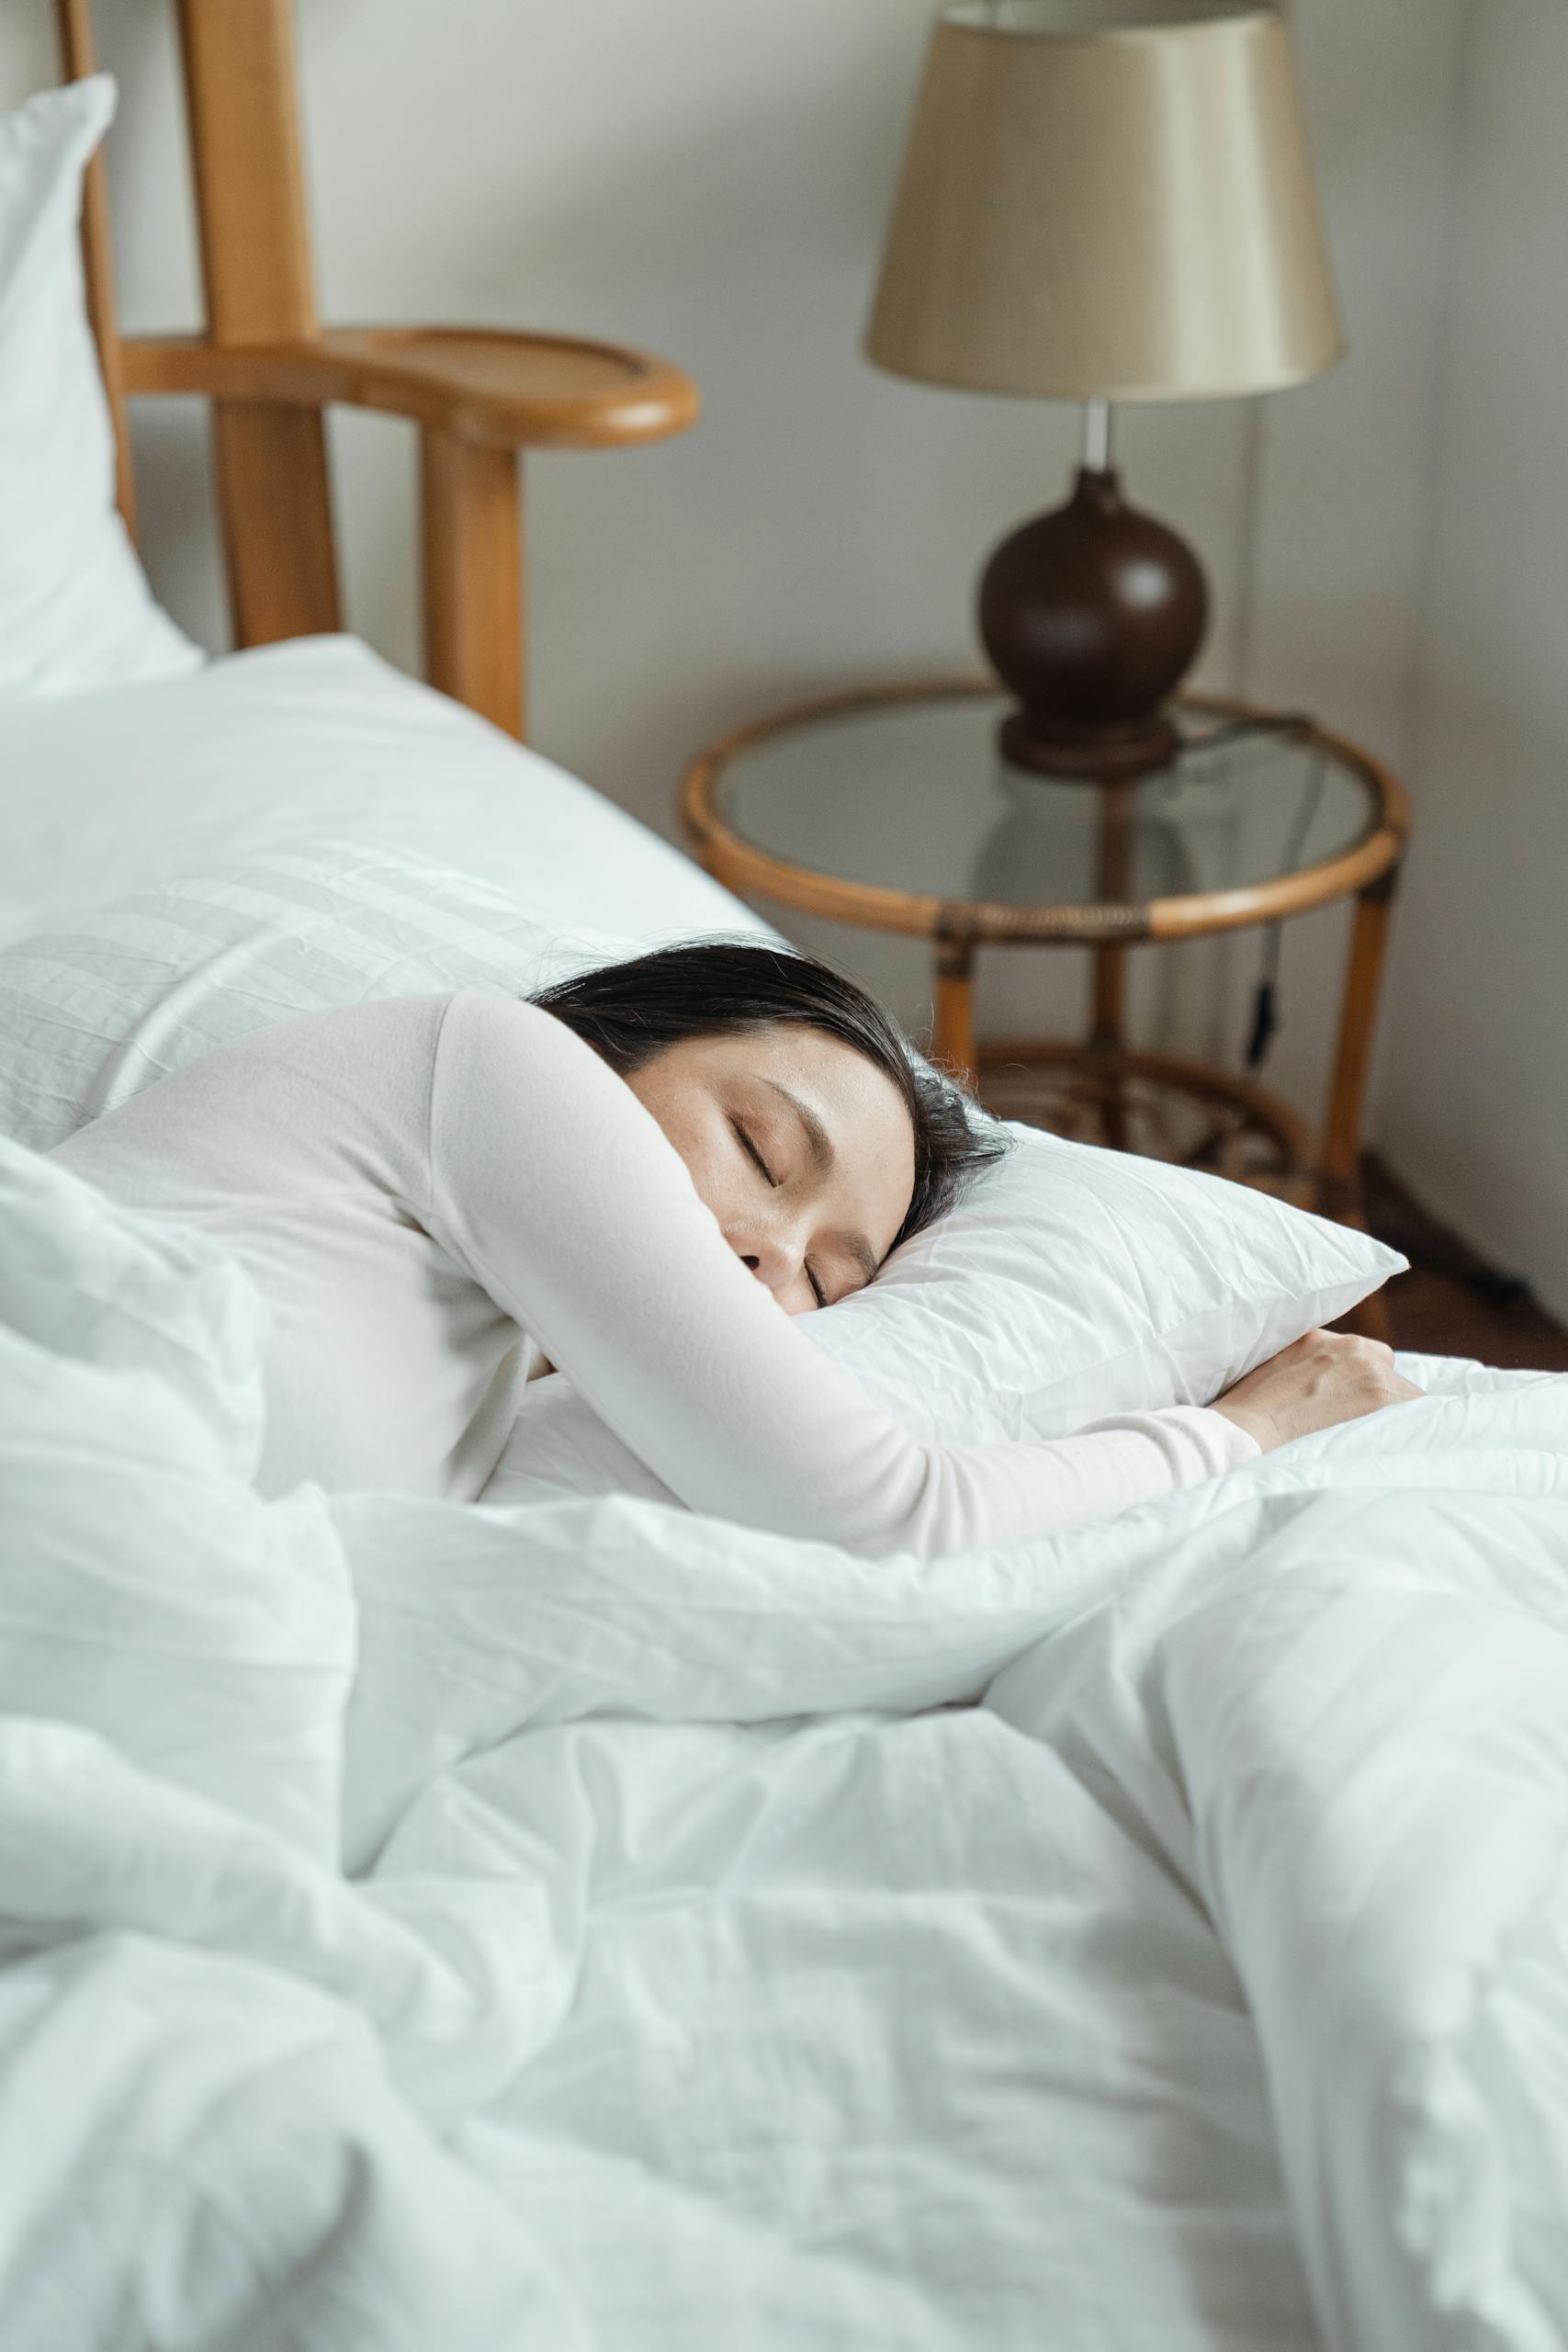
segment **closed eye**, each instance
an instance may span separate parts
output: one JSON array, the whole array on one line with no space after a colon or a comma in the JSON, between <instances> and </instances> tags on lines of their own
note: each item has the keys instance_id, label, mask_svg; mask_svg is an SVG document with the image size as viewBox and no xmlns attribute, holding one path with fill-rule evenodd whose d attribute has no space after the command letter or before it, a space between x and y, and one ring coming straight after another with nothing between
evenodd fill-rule
<instances>
[{"instance_id":1,"label":"closed eye","mask_svg":"<svg viewBox=\"0 0 1568 2352\"><path fill-rule=\"evenodd\" d=\"M733 1130L743 1149L770 1186L776 1189L777 1182L761 1155L750 1135L739 1120L732 1119L730 1123Z\"/></svg>"},{"instance_id":2,"label":"closed eye","mask_svg":"<svg viewBox=\"0 0 1568 2352\"><path fill-rule=\"evenodd\" d=\"M825 1292L816 1273L807 1263L805 1270L818 1309L824 1307L827 1303Z\"/></svg>"}]
</instances>

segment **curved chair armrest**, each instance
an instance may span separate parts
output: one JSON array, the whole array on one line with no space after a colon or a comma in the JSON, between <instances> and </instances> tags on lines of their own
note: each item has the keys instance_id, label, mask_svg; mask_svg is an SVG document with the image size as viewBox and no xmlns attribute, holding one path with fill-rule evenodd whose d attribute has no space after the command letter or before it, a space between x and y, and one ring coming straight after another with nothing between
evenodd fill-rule
<instances>
[{"instance_id":1,"label":"curved chair armrest","mask_svg":"<svg viewBox=\"0 0 1568 2352\"><path fill-rule=\"evenodd\" d=\"M225 401L308 407L343 403L404 416L459 440L496 448L611 447L657 439L682 432L694 421L699 406L698 388L683 372L655 356L620 346L571 337L467 328L389 327L323 330L310 339L275 345L222 346L197 335L124 339L122 348L128 393L202 393Z\"/></svg>"}]
</instances>

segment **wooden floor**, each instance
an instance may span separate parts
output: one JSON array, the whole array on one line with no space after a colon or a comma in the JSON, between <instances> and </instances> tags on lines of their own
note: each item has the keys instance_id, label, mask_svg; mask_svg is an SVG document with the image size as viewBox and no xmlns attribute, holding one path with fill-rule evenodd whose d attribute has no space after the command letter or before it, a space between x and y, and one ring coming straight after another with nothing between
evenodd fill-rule
<instances>
[{"instance_id":1,"label":"wooden floor","mask_svg":"<svg viewBox=\"0 0 1568 2352\"><path fill-rule=\"evenodd\" d=\"M1431 1218L1409 1192L1371 1154L1362 1164L1368 1224L1372 1232L1411 1259L1412 1270L1388 1284L1387 1296L1395 1345L1401 1349L1471 1358L1495 1366L1568 1372L1568 1332L1542 1311L1524 1286L1484 1261Z\"/></svg>"}]
</instances>

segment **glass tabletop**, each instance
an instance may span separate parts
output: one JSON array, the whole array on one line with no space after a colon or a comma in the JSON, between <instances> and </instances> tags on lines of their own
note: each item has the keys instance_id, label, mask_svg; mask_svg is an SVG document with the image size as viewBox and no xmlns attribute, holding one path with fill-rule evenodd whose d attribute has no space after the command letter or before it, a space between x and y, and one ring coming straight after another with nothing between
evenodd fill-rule
<instances>
[{"instance_id":1,"label":"glass tabletop","mask_svg":"<svg viewBox=\"0 0 1568 2352\"><path fill-rule=\"evenodd\" d=\"M1312 867L1354 848L1377 826L1382 805L1372 775L1303 726L1235 718L1195 702L1181 708L1182 748L1166 770L1113 788L1019 771L1001 759L995 734L1010 699L1000 691L922 695L913 688L908 700L872 700L763 729L727 755L711 780L711 810L730 833L773 860L873 888L966 903L1054 907L1128 904L1246 888Z\"/></svg>"}]
</instances>

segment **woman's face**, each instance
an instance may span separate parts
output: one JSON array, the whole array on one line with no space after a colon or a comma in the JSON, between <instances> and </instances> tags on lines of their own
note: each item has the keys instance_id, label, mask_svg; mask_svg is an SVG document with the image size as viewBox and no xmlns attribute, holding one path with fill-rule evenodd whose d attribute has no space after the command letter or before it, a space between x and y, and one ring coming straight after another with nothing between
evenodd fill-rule
<instances>
[{"instance_id":1,"label":"woman's face","mask_svg":"<svg viewBox=\"0 0 1568 2352\"><path fill-rule=\"evenodd\" d=\"M666 1048L626 1080L685 1162L697 1191L738 1255L792 1315L836 1301L865 1284L889 1250L910 1204L914 1174L913 1136L908 1111L893 1081L860 1053L817 1030L791 1023L745 1033L697 1038Z\"/></svg>"}]
</instances>

